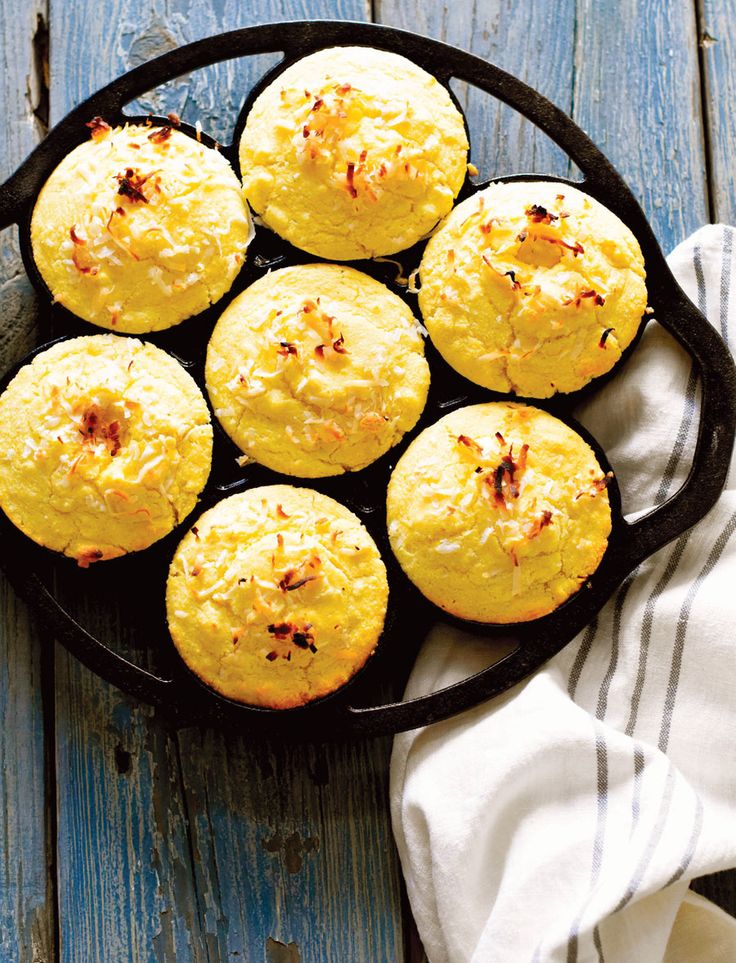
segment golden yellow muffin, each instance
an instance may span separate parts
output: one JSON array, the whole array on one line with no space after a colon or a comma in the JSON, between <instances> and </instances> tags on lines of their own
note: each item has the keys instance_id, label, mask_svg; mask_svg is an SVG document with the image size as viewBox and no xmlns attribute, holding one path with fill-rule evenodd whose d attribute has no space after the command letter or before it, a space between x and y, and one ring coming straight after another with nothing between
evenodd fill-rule
<instances>
[{"instance_id":1,"label":"golden yellow muffin","mask_svg":"<svg viewBox=\"0 0 736 963\"><path fill-rule=\"evenodd\" d=\"M564 423L536 408L508 402L474 405L453 412L425 430L410 446L397 465L388 488L388 529L392 549L406 574L426 597L442 608L462 618L487 623L506 623L530 620L549 613L571 596L599 566L612 526L607 488L608 480L587 443Z\"/></svg>"},{"instance_id":2,"label":"golden yellow muffin","mask_svg":"<svg viewBox=\"0 0 736 963\"><path fill-rule=\"evenodd\" d=\"M379 282L349 267L325 264L288 267L260 278L228 306L217 324L209 344L206 367L206 384L216 415L229 435L247 456L281 473L315 478L360 469L377 459L415 425L425 405L430 378L419 329L408 306Z\"/></svg>"},{"instance_id":3,"label":"golden yellow muffin","mask_svg":"<svg viewBox=\"0 0 736 963\"><path fill-rule=\"evenodd\" d=\"M388 595L386 572L375 543L355 515L334 500L313 490L277 485L257 488L226 498L204 514L179 545L171 564L167 586L167 615L172 638L185 662L204 682L228 698L258 706L281 708L297 707L336 690L357 672L373 652L383 627Z\"/></svg>"},{"instance_id":4,"label":"golden yellow muffin","mask_svg":"<svg viewBox=\"0 0 736 963\"><path fill-rule=\"evenodd\" d=\"M538 398L574 391L612 368L636 334L647 302L643 256L634 234L610 211L581 191L556 183L536 181L492 185L457 206L428 244L422 260L419 302L425 325L438 350L455 369L475 383L494 390Z\"/></svg>"},{"instance_id":5,"label":"golden yellow muffin","mask_svg":"<svg viewBox=\"0 0 736 963\"><path fill-rule=\"evenodd\" d=\"M112 129L98 118L94 123L91 139L77 147L60 163L44 185L32 214L31 237L35 263L57 303L97 326L123 332L140 333L165 329L207 308L228 291L243 262L252 231L250 217L236 175L223 156L173 128L133 125Z\"/></svg>"},{"instance_id":6,"label":"golden yellow muffin","mask_svg":"<svg viewBox=\"0 0 736 963\"><path fill-rule=\"evenodd\" d=\"M76 559L80 566L144 549L165 535L192 510L209 474L213 436L206 402L194 381L174 359L158 348L134 339L107 334L71 339L50 347L21 369L0 398L0 506L13 523L37 543Z\"/></svg>"},{"instance_id":7,"label":"golden yellow muffin","mask_svg":"<svg viewBox=\"0 0 736 963\"><path fill-rule=\"evenodd\" d=\"M248 201L267 226L296 246L323 258L347 260L385 255L407 248L426 235L449 210L465 178L468 143L463 122L446 89L425 71L399 55L364 47L338 47L311 54L286 69L256 100L248 117L240 145L241 176Z\"/></svg>"}]
</instances>

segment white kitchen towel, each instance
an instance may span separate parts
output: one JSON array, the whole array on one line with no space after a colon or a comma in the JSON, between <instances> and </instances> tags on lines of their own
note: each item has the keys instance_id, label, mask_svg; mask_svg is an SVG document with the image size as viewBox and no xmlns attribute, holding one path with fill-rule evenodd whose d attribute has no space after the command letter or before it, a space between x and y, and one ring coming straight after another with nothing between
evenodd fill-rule
<instances>
[{"instance_id":1,"label":"white kitchen towel","mask_svg":"<svg viewBox=\"0 0 736 963\"><path fill-rule=\"evenodd\" d=\"M594 623L535 675L499 698L445 722L396 737L391 766L392 819L410 901L430 963L583 963L698 963L702 961L736 961L736 926L728 916L687 890L691 878L736 865L736 475L733 470L719 503L700 524L642 564L614 595ZM698 381L688 356L659 325L651 323L626 367L576 414L605 448L617 473L627 515L661 504L685 480L692 456L698 420ZM735 230L712 225L697 232L674 251L668 260L681 285L728 342L736 344ZM438 624L423 647L407 687L407 698L435 690L469 675L495 660L493 643Z\"/></svg>"}]
</instances>

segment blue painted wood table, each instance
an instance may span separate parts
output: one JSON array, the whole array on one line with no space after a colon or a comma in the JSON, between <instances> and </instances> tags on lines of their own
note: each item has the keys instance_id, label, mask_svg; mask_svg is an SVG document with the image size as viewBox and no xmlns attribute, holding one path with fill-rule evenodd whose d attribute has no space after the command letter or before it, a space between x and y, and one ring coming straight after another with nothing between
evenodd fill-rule
<instances>
[{"instance_id":1,"label":"blue painted wood table","mask_svg":"<svg viewBox=\"0 0 736 963\"><path fill-rule=\"evenodd\" d=\"M349 745L296 747L194 728L175 731L152 712L92 675L42 632L2 579L0 586L0 963L124 963L128 961L267 961L271 963L389 963L422 958L406 909L388 820L387 777L390 743L386 738ZM736 220L736 112L736 0L492 0L253 0L248 4L231 0L0 0L0 112L6 127L0 150L0 177L5 178L53 124L85 96L126 69L183 43L223 30L270 20L317 18L371 19L438 37L490 59L528 81L575 118L619 167L643 205L665 250L708 220ZM457 88L469 119L475 164L487 175L526 170L566 174L570 163L547 138L491 97ZM244 93L271 61L264 57L223 63L151 92L142 107L200 122L215 136L228 133ZM16 236L6 231L0 239L0 360L3 370L33 345L41 312L20 264ZM90 601L87 620L135 658L136 646L118 612L96 611ZM736 890L731 873L700 881L699 888L730 910L736 909Z\"/></svg>"}]
</instances>

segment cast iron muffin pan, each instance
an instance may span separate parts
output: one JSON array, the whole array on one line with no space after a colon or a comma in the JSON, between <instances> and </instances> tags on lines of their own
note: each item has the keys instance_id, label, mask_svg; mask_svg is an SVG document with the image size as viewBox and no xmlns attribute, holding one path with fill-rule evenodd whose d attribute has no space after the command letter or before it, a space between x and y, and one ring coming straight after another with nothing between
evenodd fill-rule
<instances>
[{"instance_id":1,"label":"cast iron muffin pan","mask_svg":"<svg viewBox=\"0 0 736 963\"><path fill-rule=\"evenodd\" d=\"M284 58L251 92L244 103L230 145L220 148L238 172L238 145L248 112L258 93L291 63L317 50L337 45L365 45L404 55L449 87L451 77L467 82L515 108L558 144L583 173L582 183L536 173L495 180L551 180L581 188L617 214L636 235L645 257L649 301L655 317L681 344L697 365L702 389L701 416L693 465L685 485L662 506L632 523L625 521L615 479L609 487L614 527L602 563L583 588L556 611L532 622L500 626L477 625L452 618L425 600L403 575L389 548L385 520L385 493L391 469L416 434L455 407L506 397L475 386L452 370L427 341L432 380L427 406L418 426L395 448L363 471L329 479L303 480L280 475L254 464L239 469L236 449L213 418L215 441L212 472L198 508L171 534L147 550L80 570L72 561L34 544L0 514L1 563L15 589L34 606L48 630L88 667L122 689L162 709L178 724L203 722L311 738L398 732L447 718L508 689L541 666L589 623L622 581L644 559L699 521L714 504L724 486L736 429L736 368L722 339L676 284L648 223L627 185L599 150L567 115L518 79L484 60L442 43L388 27L360 23L319 21L272 24L234 31L183 46L121 76L70 112L0 189L0 227L19 224L23 260L30 277L45 299L41 314L42 350L52 337L100 333L55 304L35 265L30 242L30 221L37 194L61 159L90 135L85 123L98 114L112 125L138 119L125 115L124 106L149 90L193 70L231 58L282 51ZM181 537L200 513L224 497L254 485L281 483L310 486L340 500L359 516L375 539L389 571L390 599L385 631L374 655L352 681L333 694L298 709L277 710L249 707L223 698L200 682L186 667L170 641L165 618L165 585L169 562ZM438 619L511 642L513 650L498 663L459 683L417 699L396 703L425 632ZM209 310L166 332L142 336L176 356L203 389L206 346L215 321L234 296L271 268L320 260L295 249L260 226L231 292ZM127 632L146 651L151 669L139 666L82 626L86 608L121 610ZM574 405L615 374L615 370L573 394L532 402L566 421L590 443L605 471L610 467L602 449L569 415ZM396 283L397 267L389 262L350 262L405 297L418 317L417 301ZM419 263L423 244L395 256L407 276ZM467 180L457 201L486 186ZM20 364L0 381L3 391ZM198 136L193 127L180 125L185 134ZM153 124L170 121L152 116Z\"/></svg>"}]
</instances>

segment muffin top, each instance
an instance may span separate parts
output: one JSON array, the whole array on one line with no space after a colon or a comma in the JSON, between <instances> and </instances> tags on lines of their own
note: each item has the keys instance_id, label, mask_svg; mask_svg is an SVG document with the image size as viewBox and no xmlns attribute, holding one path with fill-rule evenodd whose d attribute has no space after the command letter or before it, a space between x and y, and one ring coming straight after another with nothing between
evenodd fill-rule
<instances>
[{"instance_id":1,"label":"muffin top","mask_svg":"<svg viewBox=\"0 0 736 963\"><path fill-rule=\"evenodd\" d=\"M260 706L283 708L296 707L331 692L345 683L369 658L382 631L388 596L386 572L375 544L356 516L331 498L311 490L277 485L257 488L224 499L198 519L175 553L167 584L167 613L172 638L187 665L206 683L228 698Z\"/></svg>"},{"instance_id":2,"label":"muffin top","mask_svg":"<svg viewBox=\"0 0 736 963\"><path fill-rule=\"evenodd\" d=\"M391 546L405 573L433 603L462 618L487 623L508 623L532 619L551 612L575 592L597 567L603 555L611 529L611 514L606 487L609 481L586 442L569 427L540 409L508 402L496 402L457 409L421 433L398 462L388 488L388 523Z\"/></svg>"},{"instance_id":3,"label":"muffin top","mask_svg":"<svg viewBox=\"0 0 736 963\"><path fill-rule=\"evenodd\" d=\"M636 238L620 219L594 199L570 186L551 182L533 181L494 184L458 205L429 242L422 260L419 302L425 325L439 351L456 370L477 384L498 391L539 398L576 390L611 369L636 334L647 302L643 256Z\"/></svg>"},{"instance_id":4,"label":"muffin top","mask_svg":"<svg viewBox=\"0 0 736 963\"><path fill-rule=\"evenodd\" d=\"M20 370L0 398L0 505L13 523L35 541L77 560L80 566L145 548L168 532L191 511L211 469L212 432L206 403L194 381L174 359L151 344L107 334L72 339L53 345Z\"/></svg>"},{"instance_id":5,"label":"muffin top","mask_svg":"<svg viewBox=\"0 0 736 963\"><path fill-rule=\"evenodd\" d=\"M286 69L254 102L240 144L240 167L246 197L267 226L296 246L321 257L340 260L375 257L403 250L418 241L449 211L465 177L468 144L463 120L445 88L432 76L402 56L365 47L337 47L311 54Z\"/></svg>"},{"instance_id":6,"label":"muffin top","mask_svg":"<svg viewBox=\"0 0 736 963\"><path fill-rule=\"evenodd\" d=\"M285 268L265 275L234 300L219 320L209 344L206 368L207 387L216 415L230 436L246 455L276 471L304 477L332 475L364 467L386 452L417 422L426 401L430 375L417 325L408 306L379 282L351 268L326 263Z\"/></svg>"},{"instance_id":7,"label":"muffin top","mask_svg":"<svg viewBox=\"0 0 736 963\"><path fill-rule=\"evenodd\" d=\"M167 328L207 308L228 291L243 262L252 227L237 177L223 156L179 131L166 127L128 125L112 129L98 118L93 123L91 139L74 149L55 169L40 192L32 217L31 238L35 262L55 301L92 324L121 332L142 333Z\"/></svg>"}]
</instances>

